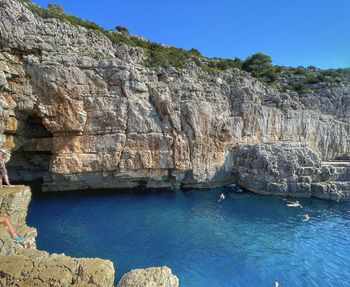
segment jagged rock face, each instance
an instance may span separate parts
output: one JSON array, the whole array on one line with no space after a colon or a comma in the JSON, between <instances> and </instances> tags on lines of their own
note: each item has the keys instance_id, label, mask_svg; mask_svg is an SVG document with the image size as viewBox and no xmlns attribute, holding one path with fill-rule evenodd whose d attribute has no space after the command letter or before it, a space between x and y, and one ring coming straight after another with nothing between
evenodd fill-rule
<instances>
[{"instance_id":1,"label":"jagged rock face","mask_svg":"<svg viewBox=\"0 0 350 287\"><path fill-rule=\"evenodd\" d=\"M350 200L350 161L344 161L322 162L318 154L299 143L275 143L273 144L240 145L236 148L233 155L236 175L238 183L247 189L256 193L263 194L290 196L314 197L339 201L342 200Z\"/></svg>"},{"instance_id":2,"label":"jagged rock face","mask_svg":"<svg viewBox=\"0 0 350 287\"><path fill-rule=\"evenodd\" d=\"M10 165L10 174L16 180L31 180L44 178L44 190L57 190L93 188L119 188L143 185L150 187L188 186L200 187L222 185L234 181L232 153L238 143L250 144L272 142L279 140L303 142L326 160L348 154L350 150L350 116L349 87L342 84L321 89L302 97L293 92L283 93L266 87L258 81L237 70L207 74L190 64L188 69L150 69L141 65L142 50L121 45L114 45L102 35L52 19L42 19L35 16L23 5L13 0L0 0L0 116L3 120L0 127L3 134L0 139L1 145L14 150Z\"/></svg>"},{"instance_id":3,"label":"jagged rock face","mask_svg":"<svg viewBox=\"0 0 350 287\"><path fill-rule=\"evenodd\" d=\"M160 286L165 287L179 287L179 281L177 277L172 274L171 270L167 267L152 267L145 269L136 269L129 272L123 276L117 286L118 287L156 287Z\"/></svg>"},{"instance_id":4,"label":"jagged rock face","mask_svg":"<svg viewBox=\"0 0 350 287\"><path fill-rule=\"evenodd\" d=\"M61 254L49 254L44 251L40 251L36 249L35 238L37 235L35 228L28 227L25 222L31 195L30 189L25 186L17 186L14 188L4 188L0 189L0 214L5 213L10 217L15 229L20 235L25 236L26 240L22 243L14 243L5 227L0 225L0 286L14 286L18 287L25 286L58 286L62 287L75 286L108 287L112 287L114 283L114 269L112 261L95 258L91 259L85 258L74 258Z\"/></svg>"}]
</instances>

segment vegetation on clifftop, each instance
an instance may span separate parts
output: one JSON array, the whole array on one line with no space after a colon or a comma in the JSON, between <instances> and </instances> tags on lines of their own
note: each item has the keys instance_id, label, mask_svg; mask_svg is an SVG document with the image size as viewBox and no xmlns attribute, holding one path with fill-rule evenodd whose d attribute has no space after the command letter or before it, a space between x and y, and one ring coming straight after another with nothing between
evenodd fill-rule
<instances>
[{"instance_id":1,"label":"vegetation on clifftop","mask_svg":"<svg viewBox=\"0 0 350 287\"><path fill-rule=\"evenodd\" d=\"M235 68L248 72L254 77L268 84L278 84L285 90L289 89L302 93L307 93L311 87L320 83L335 83L343 81L350 82L350 68L346 69L339 69L321 70L312 66L306 67L286 67L273 65L271 57L260 52L252 55L243 60L238 58L230 59L204 57L197 49L186 50L178 47L168 46L147 40L141 37L131 35L128 29L124 26L120 25L116 26L114 30L107 30L93 22L79 18L75 16L64 13L63 8L57 4L49 3L47 9L41 7L31 2L31 0L17 0L23 3L34 13L44 18L55 18L77 26L82 26L94 32L103 34L107 37L114 43L124 43L129 46L143 48L146 56L144 63L146 67L166 67L185 68L190 61L193 62L205 72L218 71L222 71Z\"/></svg>"}]
</instances>

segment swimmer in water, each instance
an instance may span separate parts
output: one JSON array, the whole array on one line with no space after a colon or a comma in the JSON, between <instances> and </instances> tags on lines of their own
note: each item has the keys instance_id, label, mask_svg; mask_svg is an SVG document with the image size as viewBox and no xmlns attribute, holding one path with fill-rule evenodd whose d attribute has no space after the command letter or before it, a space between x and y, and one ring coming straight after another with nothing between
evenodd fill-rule
<instances>
[{"instance_id":1,"label":"swimmer in water","mask_svg":"<svg viewBox=\"0 0 350 287\"><path fill-rule=\"evenodd\" d=\"M290 207L298 207L302 208L301 203L300 205L299 201L291 202L292 201L287 201L287 206Z\"/></svg>"},{"instance_id":2,"label":"swimmer in water","mask_svg":"<svg viewBox=\"0 0 350 287\"><path fill-rule=\"evenodd\" d=\"M303 217L303 222L309 221L310 219L310 218L308 214L304 214Z\"/></svg>"},{"instance_id":3,"label":"swimmer in water","mask_svg":"<svg viewBox=\"0 0 350 287\"><path fill-rule=\"evenodd\" d=\"M279 283L277 281L274 283L274 287L279 287Z\"/></svg>"},{"instance_id":4,"label":"swimmer in water","mask_svg":"<svg viewBox=\"0 0 350 287\"><path fill-rule=\"evenodd\" d=\"M225 199L225 195L222 193L221 193L218 201L219 203L223 201Z\"/></svg>"},{"instance_id":5,"label":"swimmer in water","mask_svg":"<svg viewBox=\"0 0 350 287\"><path fill-rule=\"evenodd\" d=\"M244 191L239 187L237 187L236 190L236 192L240 193Z\"/></svg>"}]
</instances>

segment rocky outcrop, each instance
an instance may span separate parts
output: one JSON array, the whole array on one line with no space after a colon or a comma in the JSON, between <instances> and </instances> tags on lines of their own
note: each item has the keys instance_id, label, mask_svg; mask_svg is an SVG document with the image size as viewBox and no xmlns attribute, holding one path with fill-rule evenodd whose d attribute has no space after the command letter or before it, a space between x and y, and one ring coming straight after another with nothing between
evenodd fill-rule
<instances>
[{"instance_id":1,"label":"rocky outcrop","mask_svg":"<svg viewBox=\"0 0 350 287\"><path fill-rule=\"evenodd\" d=\"M240 70L206 73L189 62L187 69L175 69L147 68L142 65L143 54L141 49L113 44L103 35L53 19L43 19L33 14L23 5L13 0L0 0L0 118L1 146L12 150L12 157L9 165L12 178L19 181L44 181L43 189L47 191L96 188L120 188L140 186L155 187L195 187L218 186L234 182L232 153L237 144L271 143L278 141L302 142L306 146L319 154L323 161L350 154L350 106L349 102L350 88L346 83L338 83L312 91L302 96L292 91L283 92L266 86Z\"/></svg>"},{"instance_id":2,"label":"rocky outcrop","mask_svg":"<svg viewBox=\"0 0 350 287\"><path fill-rule=\"evenodd\" d=\"M151 267L153 268L141 269L136 269L131 271L124 275L117 286L118 287L156 287L160 286L165 287L179 287L179 281L177 277L171 273L170 269L166 267L157 267L159 268Z\"/></svg>"},{"instance_id":3,"label":"rocky outcrop","mask_svg":"<svg viewBox=\"0 0 350 287\"><path fill-rule=\"evenodd\" d=\"M106 260L99 259L73 258L63 255L50 255L40 252L31 252L30 254L26 253L19 255L7 255L9 256L0 255L0 286L58 286L62 287L79 286L89 286L94 287L113 286L114 280L114 271L112 263Z\"/></svg>"},{"instance_id":4,"label":"rocky outcrop","mask_svg":"<svg viewBox=\"0 0 350 287\"><path fill-rule=\"evenodd\" d=\"M26 237L26 241L22 243L15 243L11 238L5 227L0 226L0 286L40 286L44 287L49 286L76 286L109 287L114 285L114 270L113 263L108 260L80 258L72 258L63 254L48 254L47 252L37 250L35 244L36 230L27 226L25 222L29 202L31 197L31 193L29 188L24 186L18 186L14 188L4 188L0 189L0 213L4 213L10 216L12 222L18 233Z\"/></svg>"},{"instance_id":5,"label":"rocky outcrop","mask_svg":"<svg viewBox=\"0 0 350 287\"><path fill-rule=\"evenodd\" d=\"M338 201L343 200L350 200L350 161L344 161L322 162L318 154L300 143L277 143L273 144L238 145L233 154L236 177L239 184L247 189L256 193L263 194L290 196L316 197L325 199L329 199Z\"/></svg>"},{"instance_id":6,"label":"rocky outcrop","mask_svg":"<svg viewBox=\"0 0 350 287\"><path fill-rule=\"evenodd\" d=\"M6 215L10 216L12 222L19 234L25 235L27 239L25 243L21 245L15 244L11 239L10 235L4 227L0 227L0 254L8 255L9 254L14 254L24 246L25 248L35 249L36 245L35 240L37 233L35 228L29 227L26 224L26 219L28 208L30 201L31 197L31 193L29 187L23 186L17 186L13 188L0 188L0 215Z\"/></svg>"}]
</instances>

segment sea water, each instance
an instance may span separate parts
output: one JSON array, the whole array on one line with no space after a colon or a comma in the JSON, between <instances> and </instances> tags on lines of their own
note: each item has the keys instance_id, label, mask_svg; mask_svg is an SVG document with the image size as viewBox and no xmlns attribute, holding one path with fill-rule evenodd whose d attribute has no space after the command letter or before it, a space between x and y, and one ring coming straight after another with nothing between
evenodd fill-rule
<instances>
[{"instance_id":1,"label":"sea water","mask_svg":"<svg viewBox=\"0 0 350 287\"><path fill-rule=\"evenodd\" d=\"M109 259L114 262L116 270L116 282L130 269L167 265L180 280L180 286L189 287L274 286L274 282L278 280L280 286L350 286L350 203L338 203L324 200L299 198L303 208L286 207L286 199L281 197L261 196L245 192L237 193L230 189L207 189L203 190L183 191L178 190L131 192L78 192L60 193L34 196L29 209L28 224L38 229L37 245L39 249L43 249L53 253L63 253L76 257L97 257ZM226 199L219 203L218 198L223 191ZM303 223L303 217L305 213L309 214L310 220Z\"/></svg>"}]
</instances>

